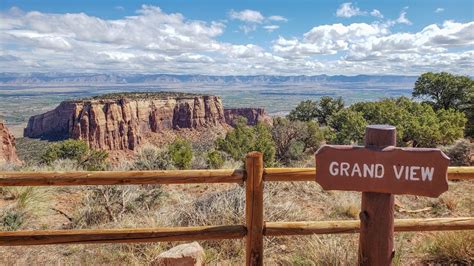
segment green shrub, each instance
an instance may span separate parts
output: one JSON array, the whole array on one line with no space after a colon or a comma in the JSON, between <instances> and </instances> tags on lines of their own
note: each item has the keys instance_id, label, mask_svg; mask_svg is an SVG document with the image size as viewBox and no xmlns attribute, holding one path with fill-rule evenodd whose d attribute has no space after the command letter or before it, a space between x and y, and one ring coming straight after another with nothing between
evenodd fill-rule
<instances>
[{"instance_id":1,"label":"green shrub","mask_svg":"<svg viewBox=\"0 0 474 266\"><path fill-rule=\"evenodd\" d=\"M265 165L269 166L273 164L275 159L275 147L269 126L262 123L259 123L253 127L247 126L245 119L239 119L237 122L235 127L232 131L228 132L225 138L220 138L216 140L216 146L217 150L223 151L231 156L231 158L237 161L245 159L246 154L252 151L258 151L263 153Z\"/></svg>"},{"instance_id":2,"label":"green shrub","mask_svg":"<svg viewBox=\"0 0 474 266\"><path fill-rule=\"evenodd\" d=\"M334 138L330 141L336 144L353 144L362 143L365 133L365 129L367 125L366 121L360 112L353 111L348 109L343 109L332 116L329 121L329 125L334 131Z\"/></svg>"},{"instance_id":3,"label":"green shrub","mask_svg":"<svg viewBox=\"0 0 474 266\"><path fill-rule=\"evenodd\" d=\"M458 139L462 138L464 135L464 128L467 121L464 114L460 112L453 109L446 110L444 109L440 109L435 113L438 119L441 138L439 143L443 145L455 143L454 142Z\"/></svg>"},{"instance_id":4,"label":"green shrub","mask_svg":"<svg viewBox=\"0 0 474 266\"><path fill-rule=\"evenodd\" d=\"M447 110L441 109L435 112L430 104L419 103L405 97L401 97L393 99L386 99L375 102L360 102L353 105L348 109L361 113L366 121L370 124L389 124L397 127L397 145L402 146L427 147L434 147L437 145L443 145L450 144L457 139L463 136L464 126L466 120L463 113L451 109Z\"/></svg>"},{"instance_id":5,"label":"green shrub","mask_svg":"<svg viewBox=\"0 0 474 266\"><path fill-rule=\"evenodd\" d=\"M471 162L470 163L471 148L472 144L467 140L463 139L455 142L453 145L449 146L442 147L443 152L450 158L450 165L453 166L470 166Z\"/></svg>"},{"instance_id":6,"label":"green shrub","mask_svg":"<svg viewBox=\"0 0 474 266\"><path fill-rule=\"evenodd\" d=\"M287 165L293 161L301 160L306 153L312 153L316 151L324 140L324 133L315 121L304 122L300 121L293 121L282 117L278 117L273 120L272 136L275 144L277 161Z\"/></svg>"},{"instance_id":7,"label":"green shrub","mask_svg":"<svg viewBox=\"0 0 474 266\"><path fill-rule=\"evenodd\" d=\"M289 119L293 121L310 121L317 118L318 112L317 114L318 101L306 100L301 102L289 113L288 118Z\"/></svg>"},{"instance_id":8,"label":"green shrub","mask_svg":"<svg viewBox=\"0 0 474 266\"><path fill-rule=\"evenodd\" d=\"M174 166L178 168L179 169L188 169L190 168L193 156L193 151L190 142L184 139L179 138L169 145L168 150L170 156Z\"/></svg>"},{"instance_id":9,"label":"green shrub","mask_svg":"<svg viewBox=\"0 0 474 266\"><path fill-rule=\"evenodd\" d=\"M44 153L41 157L43 163L50 165L55 161L59 159L67 159L76 161L80 166L87 170L104 170L106 167L106 160L108 156L108 152L101 150L90 150L86 142L79 140L74 140L70 139L62 142L56 143L49 145Z\"/></svg>"},{"instance_id":10,"label":"green shrub","mask_svg":"<svg viewBox=\"0 0 474 266\"><path fill-rule=\"evenodd\" d=\"M207 163L211 169L217 169L222 168L225 162L225 155L221 152L214 150L207 154Z\"/></svg>"},{"instance_id":11,"label":"green shrub","mask_svg":"<svg viewBox=\"0 0 474 266\"><path fill-rule=\"evenodd\" d=\"M165 170L173 168L173 163L171 160L170 155L167 151L150 145L146 145L139 150L135 156L132 168L138 170Z\"/></svg>"},{"instance_id":12,"label":"green shrub","mask_svg":"<svg viewBox=\"0 0 474 266\"><path fill-rule=\"evenodd\" d=\"M26 218L26 214L24 210L17 208L13 208L6 211L5 210L3 214L0 218L0 223L1 227L5 229L7 231L14 231L20 229L20 228L24 223Z\"/></svg>"},{"instance_id":13,"label":"green shrub","mask_svg":"<svg viewBox=\"0 0 474 266\"><path fill-rule=\"evenodd\" d=\"M4 207L0 215L0 228L11 231L21 229L21 228L35 224L35 219L45 215L49 210L51 202L50 194L51 190L47 188L31 187L5 187L0 190L0 197L8 203L8 205Z\"/></svg>"}]
</instances>

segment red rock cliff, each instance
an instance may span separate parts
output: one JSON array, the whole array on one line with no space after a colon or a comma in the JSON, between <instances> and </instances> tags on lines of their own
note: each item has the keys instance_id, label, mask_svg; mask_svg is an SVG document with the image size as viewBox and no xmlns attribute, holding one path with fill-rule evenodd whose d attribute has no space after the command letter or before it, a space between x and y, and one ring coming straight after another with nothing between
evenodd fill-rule
<instances>
[{"instance_id":1,"label":"red rock cliff","mask_svg":"<svg viewBox=\"0 0 474 266\"><path fill-rule=\"evenodd\" d=\"M138 99L122 97L111 99L98 99L78 101L64 101L55 109L46 113L31 117L24 131L25 137L53 139L72 138L86 140L91 148L117 150L124 149L135 149L142 141L143 135L148 132L158 132L164 129L175 129L184 128L197 129L225 125L224 109L220 98L215 96L180 96L178 97L147 97Z\"/></svg>"},{"instance_id":2,"label":"red rock cliff","mask_svg":"<svg viewBox=\"0 0 474 266\"><path fill-rule=\"evenodd\" d=\"M19 163L20 161L18 158L16 153L15 140L14 136L12 135L3 123L0 123L0 163L11 162L15 163Z\"/></svg>"},{"instance_id":3,"label":"red rock cliff","mask_svg":"<svg viewBox=\"0 0 474 266\"><path fill-rule=\"evenodd\" d=\"M263 108L230 108L224 110L224 114L227 125L228 124L234 127L239 117L243 117L247 119L247 125L255 125L260 122L266 123L267 124L272 125L272 117L268 116Z\"/></svg>"}]
</instances>

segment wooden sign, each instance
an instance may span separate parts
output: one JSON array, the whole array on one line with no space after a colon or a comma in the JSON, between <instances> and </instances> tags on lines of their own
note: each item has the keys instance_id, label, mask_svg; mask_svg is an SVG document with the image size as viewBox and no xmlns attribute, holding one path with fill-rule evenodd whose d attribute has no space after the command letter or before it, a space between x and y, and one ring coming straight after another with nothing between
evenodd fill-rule
<instances>
[{"instance_id":1,"label":"wooden sign","mask_svg":"<svg viewBox=\"0 0 474 266\"><path fill-rule=\"evenodd\" d=\"M438 149L416 148L399 148L391 146L381 149L374 149L356 146L330 145L325 145L316 152L316 181L326 190L337 190L386 193L395 194L408 194L435 197L448 190L447 173L449 158Z\"/></svg>"}]
</instances>

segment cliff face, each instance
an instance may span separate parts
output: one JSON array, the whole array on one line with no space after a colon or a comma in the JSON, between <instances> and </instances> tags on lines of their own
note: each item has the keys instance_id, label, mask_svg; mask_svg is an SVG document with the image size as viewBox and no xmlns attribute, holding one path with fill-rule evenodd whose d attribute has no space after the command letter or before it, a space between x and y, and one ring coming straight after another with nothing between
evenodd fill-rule
<instances>
[{"instance_id":1,"label":"cliff face","mask_svg":"<svg viewBox=\"0 0 474 266\"><path fill-rule=\"evenodd\" d=\"M90 147L100 149L116 150L125 149L134 149L140 144L145 133L152 132L158 132L165 129L176 129L183 128L198 129L225 125L224 109L220 98L215 96L190 96L182 97L173 97L130 99L126 98L110 99L98 99L79 101L64 101L55 109L43 114L31 117L24 132L24 136L35 138L58 139L66 138L81 139L87 141Z\"/></svg>"},{"instance_id":2,"label":"cliff face","mask_svg":"<svg viewBox=\"0 0 474 266\"><path fill-rule=\"evenodd\" d=\"M3 123L0 123L0 163L11 162L15 163L19 163L20 161L17 156L16 152L15 143L15 139L14 137L9 131Z\"/></svg>"},{"instance_id":3,"label":"cliff face","mask_svg":"<svg viewBox=\"0 0 474 266\"><path fill-rule=\"evenodd\" d=\"M263 108L230 108L224 110L224 114L226 123L234 127L239 117L243 117L247 119L247 125L255 125L260 122L266 123L267 124L272 125L272 117L268 116Z\"/></svg>"}]
</instances>

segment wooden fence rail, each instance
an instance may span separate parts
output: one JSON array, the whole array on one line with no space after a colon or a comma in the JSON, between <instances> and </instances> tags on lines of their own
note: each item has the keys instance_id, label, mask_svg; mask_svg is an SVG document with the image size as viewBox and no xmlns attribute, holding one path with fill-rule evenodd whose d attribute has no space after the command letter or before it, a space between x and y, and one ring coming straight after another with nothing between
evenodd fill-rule
<instances>
[{"instance_id":1,"label":"wooden fence rail","mask_svg":"<svg viewBox=\"0 0 474 266\"><path fill-rule=\"evenodd\" d=\"M0 186L68 186L91 185L122 185L167 184L215 183L229 183L246 184L246 225L199 226L191 227L167 227L128 229L68 230L47 230L0 232L0 246L94 243L122 243L232 239L246 238L246 265L263 265L263 236L280 236L318 234L359 233L360 221L356 220L327 221L285 222L263 222L263 190L264 182L273 181L314 181L316 170L312 168L263 168L263 159L261 154L253 152L247 156L246 170L235 169L213 170L156 171L112 171L90 172L0 172ZM395 231L432 231L455 230L474 230L474 217L461 217L459 218L400 219L395 220ZM447 177L451 180L467 180L474 179L474 167L449 167Z\"/></svg>"},{"instance_id":2,"label":"wooden fence rail","mask_svg":"<svg viewBox=\"0 0 474 266\"><path fill-rule=\"evenodd\" d=\"M238 169L223 169L219 170L178 170L156 171L88 171L66 172L0 172L0 186L68 186L91 185L130 185L153 184L181 184L204 183L244 183L246 178L246 174L244 170ZM316 172L315 168L265 168L263 172L263 181L314 181ZM465 180L474 179L474 167L448 167L448 180Z\"/></svg>"},{"instance_id":3,"label":"wooden fence rail","mask_svg":"<svg viewBox=\"0 0 474 266\"><path fill-rule=\"evenodd\" d=\"M109 243L128 243L151 242L185 241L231 239L242 239L248 234L247 227L243 225L227 225L225 226L167 227L120 229L102 229L90 230L86 229L74 230L44 230L0 232L0 246L50 245L55 244L86 244ZM360 220L340 220L335 221L289 222L266 222L263 227L263 236L286 236L295 235L328 234L359 233ZM401 232L420 231L474 230L474 217L461 217L459 218L404 219L395 219L395 231Z\"/></svg>"}]
</instances>

